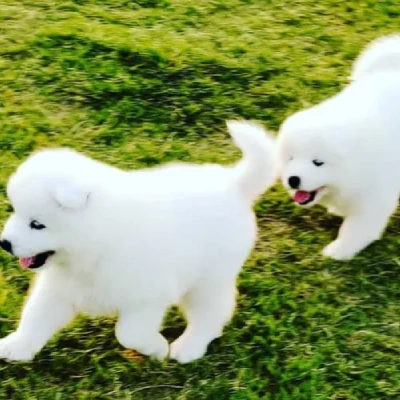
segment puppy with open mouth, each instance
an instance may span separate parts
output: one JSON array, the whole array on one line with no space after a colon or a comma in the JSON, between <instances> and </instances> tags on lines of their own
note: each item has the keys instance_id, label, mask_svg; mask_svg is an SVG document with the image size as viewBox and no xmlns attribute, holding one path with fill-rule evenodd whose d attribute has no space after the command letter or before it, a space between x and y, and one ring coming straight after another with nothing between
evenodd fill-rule
<instances>
[{"instance_id":1,"label":"puppy with open mouth","mask_svg":"<svg viewBox=\"0 0 400 400\"><path fill-rule=\"evenodd\" d=\"M291 116L283 123L277 140L278 156L278 168L284 185L290 192L294 202L303 207L310 207L318 203L327 207L329 211L344 218L338 237L323 250L323 255L340 260L350 259L382 235L390 217L397 207L400 189L400 34L381 38L371 43L355 62L351 78L352 82L337 95L311 108L299 112Z\"/></svg>"},{"instance_id":2,"label":"puppy with open mouth","mask_svg":"<svg viewBox=\"0 0 400 400\"><path fill-rule=\"evenodd\" d=\"M257 233L256 220L251 205L275 181L274 140L261 127L253 123L230 121L227 127L243 154L242 160L231 166L214 165L174 164L137 171L124 171L99 162L69 149L44 150L34 154L21 164L8 183L7 192L14 210L4 227L0 244L3 249L19 258L21 268L38 272L36 281L25 305L17 331L0 340L0 358L12 360L31 360L53 335L69 323L78 312L93 316L115 315L117 319L115 334L121 345L161 360L169 355L183 364L204 356L209 342L221 335L225 324L230 320L235 307L236 279L255 242ZM163 318L170 305L178 304L188 323L186 330L171 346L159 332Z\"/></svg>"}]
</instances>

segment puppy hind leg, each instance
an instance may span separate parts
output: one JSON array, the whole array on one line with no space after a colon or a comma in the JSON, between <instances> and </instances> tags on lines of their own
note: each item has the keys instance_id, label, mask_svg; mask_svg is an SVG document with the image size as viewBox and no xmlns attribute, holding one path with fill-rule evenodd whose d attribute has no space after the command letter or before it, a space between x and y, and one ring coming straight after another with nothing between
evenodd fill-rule
<instances>
[{"instance_id":1,"label":"puppy hind leg","mask_svg":"<svg viewBox=\"0 0 400 400\"><path fill-rule=\"evenodd\" d=\"M236 298L236 282L234 280L229 282L202 282L186 295L180 305L188 324L184 332L171 346L170 357L181 363L187 363L202 357L205 353L210 342L221 335L225 325L232 317L235 308Z\"/></svg>"}]
</instances>

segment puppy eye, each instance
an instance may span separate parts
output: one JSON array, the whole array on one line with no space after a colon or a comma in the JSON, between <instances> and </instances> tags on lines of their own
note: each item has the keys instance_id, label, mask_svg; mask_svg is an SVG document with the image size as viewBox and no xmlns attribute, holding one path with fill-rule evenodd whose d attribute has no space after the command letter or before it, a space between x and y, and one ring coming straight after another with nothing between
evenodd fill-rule
<instances>
[{"instance_id":1,"label":"puppy eye","mask_svg":"<svg viewBox=\"0 0 400 400\"><path fill-rule=\"evenodd\" d=\"M325 163L319 160L314 160L312 161L314 165L318 167L323 165Z\"/></svg>"},{"instance_id":2,"label":"puppy eye","mask_svg":"<svg viewBox=\"0 0 400 400\"><path fill-rule=\"evenodd\" d=\"M30 224L30 228L36 230L41 230L45 228L46 228L45 225L42 224L35 220L32 220Z\"/></svg>"}]
</instances>

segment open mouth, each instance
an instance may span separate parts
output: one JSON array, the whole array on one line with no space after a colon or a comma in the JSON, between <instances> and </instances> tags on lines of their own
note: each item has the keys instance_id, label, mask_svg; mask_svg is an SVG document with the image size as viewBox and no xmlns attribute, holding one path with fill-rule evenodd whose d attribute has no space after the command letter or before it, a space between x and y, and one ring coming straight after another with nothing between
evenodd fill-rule
<instances>
[{"instance_id":1,"label":"open mouth","mask_svg":"<svg viewBox=\"0 0 400 400\"><path fill-rule=\"evenodd\" d=\"M49 257L55 254L55 251L48 251L46 252L40 253L34 256L21 258L19 260L21 266L23 270L30 269L36 269L44 265Z\"/></svg>"},{"instance_id":2,"label":"open mouth","mask_svg":"<svg viewBox=\"0 0 400 400\"><path fill-rule=\"evenodd\" d=\"M315 189L317 190L310 191L300 190L296 190L292 198L293 200L294 201L300 205L306 205L312 203L315 199L317 194L320 189Z\"/></svg>"}]
</instances>

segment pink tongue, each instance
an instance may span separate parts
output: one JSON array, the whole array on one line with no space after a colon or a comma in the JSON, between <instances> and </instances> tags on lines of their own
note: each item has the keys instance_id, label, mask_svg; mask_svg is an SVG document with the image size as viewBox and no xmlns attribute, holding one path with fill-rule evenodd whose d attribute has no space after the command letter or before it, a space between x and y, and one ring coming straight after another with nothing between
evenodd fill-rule
<instances>
[{"instance_id":1,"label":"pink tongue","mask_svg":"<svg viewBox=\"0 0 400 400\"><path fill-rule=\"evenodd\" d=\"M19 261L22 268L23 270L28 269L33 262L34 261L34 257L28 257L26 258L20 258Z\"/></svg>"},{"instance_id":2,"label":"pink tongue","mask_svg":"<svg viewBox=\"0 0 400 400\"><path fill-rule=\"evenodd\" d=\"M310 198L311 194L312 193L305 191L301 190L297 190L299 191L296 191L293 197L293 200L298 203L302 203L306 201Z\"/></svg>"}]
</instances>

